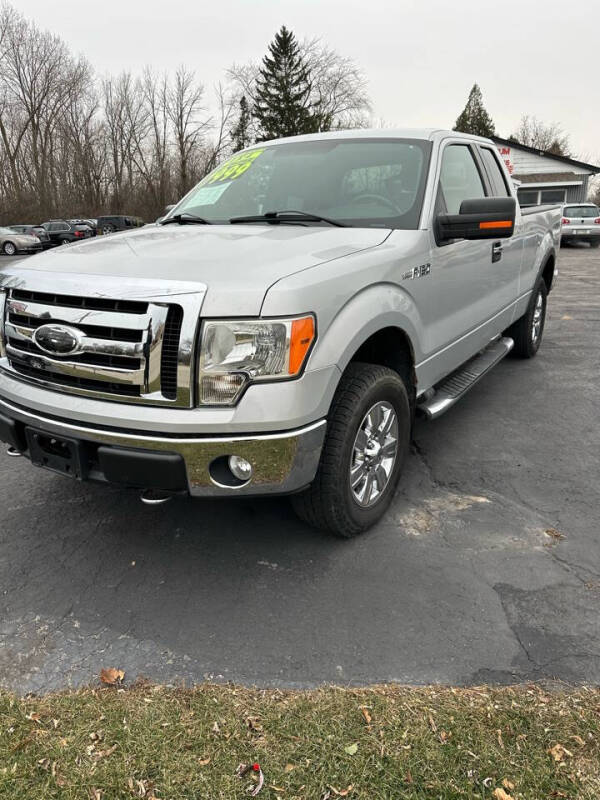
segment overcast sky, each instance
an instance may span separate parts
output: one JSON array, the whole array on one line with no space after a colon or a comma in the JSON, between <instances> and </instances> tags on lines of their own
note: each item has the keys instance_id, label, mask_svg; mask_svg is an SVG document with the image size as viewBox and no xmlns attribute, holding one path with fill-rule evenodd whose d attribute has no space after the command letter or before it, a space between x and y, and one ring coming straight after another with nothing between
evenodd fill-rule
<instances>
[{"instance_id":1,"label":"overcast sky","mask_svg":"<svg viewBox=\"0 0 600 800\"><path fill-rule=\"evenodd\" d=\"M577 4L559 0L324 0L136 0L104 0L90 3L78 0L12 0L23 13L64 38L75 52L83 52L99 73L138 70L148 63L160 70L174 70L181 62L192 68L208 88L222 78L229 64L261 58L275 31L284 23L300 37L318 37L343 54L353 57L368 77L374 116L394 126L432 126L451 127L465 103L472 84L478 82L499 135L508 136L526 112L546 122L559 122L570 136L572 147L581 157L600 163L600 99L599 75L600 0L579 0Z\"/></svg>"}]
</instances>

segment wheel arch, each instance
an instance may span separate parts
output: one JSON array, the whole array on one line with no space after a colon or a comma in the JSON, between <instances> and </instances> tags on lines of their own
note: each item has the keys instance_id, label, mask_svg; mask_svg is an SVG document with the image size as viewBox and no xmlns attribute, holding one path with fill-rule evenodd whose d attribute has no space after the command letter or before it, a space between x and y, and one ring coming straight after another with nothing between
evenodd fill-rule
<instances>
[{"instance_id":1,"label":"wheel arch","mask_svg":"<svg viewBox=\"0 0 600 800\"><path fill-rule=\"evenodd\" d=\"M407 389L412 396L416 390L416 381L414 348L406 331L397 326L386 326L371 334L358 348L351 357L349 364L360 362L388 367L398 373L404 381Z\"/></svg>"},{"instance_id":2,"label":"wheel arch","mask_svg":"<svg viewBox=\"0 0 600 800\"><path fill-rule=\"evenodd\" d=\"M542 277L546 285L547 294L550 292L554 282L556 262L556 255L553 250L545 259L540 270L539 276Z\"/></svg>"}]
</instances>

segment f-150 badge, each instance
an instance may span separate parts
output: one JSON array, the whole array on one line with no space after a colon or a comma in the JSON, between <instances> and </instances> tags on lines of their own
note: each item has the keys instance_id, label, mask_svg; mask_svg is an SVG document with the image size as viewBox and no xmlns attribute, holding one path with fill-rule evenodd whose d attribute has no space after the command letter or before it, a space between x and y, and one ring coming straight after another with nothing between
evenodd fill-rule
<instances>
[{"instance_id":1,"label":"f-150 badge","mask_svg":"<svg viewBox=\"0 0 600 800\"><path fill-rule=\"evenodd\" d=\"M430 263L429 263L416 267L402 274L402 280L411 280L417 278L423 277L430 274L431 267Z\"/></svg>"}]
</instances>

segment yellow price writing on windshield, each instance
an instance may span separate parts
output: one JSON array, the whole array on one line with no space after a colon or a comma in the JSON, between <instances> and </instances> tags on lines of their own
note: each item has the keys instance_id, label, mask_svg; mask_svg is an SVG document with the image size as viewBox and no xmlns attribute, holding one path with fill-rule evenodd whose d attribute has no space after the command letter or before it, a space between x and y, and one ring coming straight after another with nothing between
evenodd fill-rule
<instances>
[{"instance_id":1,"label":"yellow price writing on windshield","mask_svg":"<svg viewBox=\"0 0 600 800\"><path fill-rule=\"evenodd\" d=\"M239 177L247 171L258 157L264 152L264 149L257 149L238 154L229 159L210 174L201 184L206 185L233 180Z\"/></svg>"}]
</instances>

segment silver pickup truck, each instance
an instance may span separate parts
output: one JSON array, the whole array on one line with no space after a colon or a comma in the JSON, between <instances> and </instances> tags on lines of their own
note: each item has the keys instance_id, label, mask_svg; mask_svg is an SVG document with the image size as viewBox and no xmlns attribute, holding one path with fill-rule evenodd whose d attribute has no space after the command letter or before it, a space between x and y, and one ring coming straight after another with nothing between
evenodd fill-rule
<instances>
[{"instance_id":1,"label":"silver pickup truck","mask_svg":"<svg viewBox=\"0 0 600 800\"><path fill-rule=\"evenodd\" d=\"M0 273L0 439L10 445L7 452L74 479L103 481L141 489L144 501L161 502L178 493L227 498L288 493L298 514L309 523L348 538L372 526L388 508L401 475L416 412L434 418L449 408L508 352L530 359L540 347L560 239L561 208L518 209L512 184L492 141L441 130L363 130L303 136L259 144L236 154L206 177L157 225L78 243L35 256Z\"/></svg>"}]
</instances>

